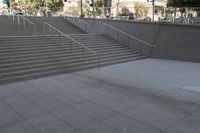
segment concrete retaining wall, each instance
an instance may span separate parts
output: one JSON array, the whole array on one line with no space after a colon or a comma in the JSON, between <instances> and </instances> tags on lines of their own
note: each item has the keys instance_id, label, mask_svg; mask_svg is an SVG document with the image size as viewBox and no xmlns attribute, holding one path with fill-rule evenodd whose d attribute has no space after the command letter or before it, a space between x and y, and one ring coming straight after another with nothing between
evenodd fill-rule
<instances>
[{"instance_id":1,"label":"concrete retaining wall","mask_svg":"<svg viewBox=\"0 0 200 133\"><path fill-rule=\"evenodd\" d=\"M142 39L147 42L151 44L156 46L156 47L153 51L151 57L156 58L160 58L178 60L187 61L200 62L200 26L195 25L185 25L171 24L149 23L143 23L133 22L121 21L107 20L89 19L85 19L85 21L86 21L92 25L91 28L92 26L91 32L94 32L105 33L105 26L102 25L102 23L106 23L113 26L114 27L132 35ZM140 49L139 44L139 43L131 39L130 46L138 50ZM150 54L150 48L145 45L143 45L143 54L148 55ZM119 41L121 41L127 43L127 37L120 35L120 37ZM113 38L117 39L117 34L114 30L109 32L111 33Z\"/></svg>"}]
</instances>

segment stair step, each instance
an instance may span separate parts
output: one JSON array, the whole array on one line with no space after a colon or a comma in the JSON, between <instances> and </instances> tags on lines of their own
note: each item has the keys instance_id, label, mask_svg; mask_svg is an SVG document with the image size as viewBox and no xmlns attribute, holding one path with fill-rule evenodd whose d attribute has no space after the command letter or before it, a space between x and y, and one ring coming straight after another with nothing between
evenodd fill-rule
<instances>
[{"instance_id":1,"label":"stair step","mask_svg":"<svg viewBox=\"0 0 200 133\"><path fill-rule=\"evenodd\" d=\"M16 71L5 73L1 73L0 75L0 79L2 78L13 77L22 75L26 75L36 72L49 71L53 71L55 69L61 69L65 68L64 69L76 67L81 66L87 64L95 64L97 66L96 64L98 64L97 61L97 60L92 59L92 60L81 62L76 62L68 64L67 64L63 62L58 63L54 64L48 65L47 64L43 65L43 67L40 66L39 68L35 67L37 68L24 69L20 71ZM100 65L106 64L106 62L112 62L112 61L116 62L117 60L121 61L125 60L124 61L129 59L129 60L132 59L130 60L137 58L146 58L142 56L135 57L133 56L129 58L125 57L117 58L115 58L115 60L109 58L104 59L100 59L100 61L103 63Z\"/></svg>"},{"instance_id":2,"label":"stair step","mask_svg":"<svg viewBox=\"0 0 200 133\"><path fill-rule=\"evenodd\" d=\"M0 46L0 51L7 50L13 50L11 49L15 50L22 49L26 49L30 48L28 49L37 48L43 48L48 47L46 48L57 47L55 46L60 47L69 46L71 45L68 43L50 43L46 42L46 43L41 45L41 44L25 45L20 45L22 44L10 46ZM127 47L124 45L114 44L108 43L110 44L100 44L96 43L98 44L83 44L89 48L102 47ZM74 43L71 44L73 47L80 47L80 46Z\"/></svg>"},{"instance_id":3,"label":"stair step","mask_svg":"<svg viewBox=\"0 0 200 133\"><path fill-rule=\"evenodd\" d=\"M77 56L73 56L67 57L65 56L57 58L45 58L47 59L40 58L36 60L26 60L22 62L14 62L3 64L0 65L0 73L3 72L4 72L9 69L16 69L14 68L19 67L27 65L35 65L42 64L50 62L66 61L77 60L82 60L83 58L83 55L75 55ZM135 54L121 53L116 53L118 54L104 55L100 55L100 58L106 58L127 56L127 57L132 56L141 56L140 54L136 54L135 52ZM96 56L92 54L88 54L84 56L84 58L91 58L95 57L96 59Z\"/></svg>"},{"instance_id":4,"label":"stair step","mask_svg":"<svg viewBox=\"0 0 200 133\"><path fill-rule=\"evenodd\" d=\"M66 53L71 53L71 50L68 48L59 48L55 49L46 49L42 50L42 49L34 51L19 51L7 53L8 52L4 53L0 53L0 57L1 55L0 59L2 57L4 56L8 56L13 55L13 56L22 55L28 55L33 54L46 52L59 51L66 51ZM96 48L95 51L99 53L101 52L112 51L126 50L130 50L127 48L118 48L112 49L98 48L100 49ZM77 48L75 49L72 48L72 51L75 52L82 52L83 50L82 48L78 49ZM87 51L86 49L85 51Z\"/></svg>"},{"instance_id":5,"label":"stair step","mask_svg":"<svg viewBox=\"0 0 200 133\"><path fill-rule=\"evenodd\" d=\"M85 63L84 65L80 65L75 67L69 68L64 67L63 69L59 68L60 69L56 69L49 71L45 71L37 73L30 73L26 75L22 75L14 77L9 77L1 79L0 80L0 84L4 84L12 82L17 82L27 80L38 78L45 77L47 76L60 74L72 72L76 71L80 71L93 68L98 68L98 64L97 64L93 62L94 63L87 63L87 64ZM121 60L104 62L101 64L101 67L113 64L115 64L131 61L137 60L145 58L145 57L140 56L142 57L137 57L129 59L125 59L120 61Z\"/></svg>"}]
</instances>

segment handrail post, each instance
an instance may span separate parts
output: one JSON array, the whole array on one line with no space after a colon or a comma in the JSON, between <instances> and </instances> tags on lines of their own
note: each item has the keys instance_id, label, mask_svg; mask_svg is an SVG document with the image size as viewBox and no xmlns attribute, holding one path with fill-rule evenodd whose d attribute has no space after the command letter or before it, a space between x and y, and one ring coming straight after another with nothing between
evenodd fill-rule
<instances>
[{"instance_id":1,"label":"handrail post","mask_svg":"<svg viewBox=\"0 0 200 133\"><path fill-rule=\"evenodd\" d=\"M35 36L37 33L36 28L36 24L34 24L34 26Z\"/></svg>"},{"instance_id":2,"label":"handrail post","mask_svg":"<svg viewBox=\"0 0 200 133\"><path fill-rule=\"evenodd\" d=\"M85 55L84 50L84 46L83 48L83 52L82 50L83 54L83 59Z\"/></svg>"},{"instance_id":3,"label":"handrail post","mask_svg":"<svg viewBox=\"0 0 200 133\"><path fill-rule=\"evenodd\" d=\"M119 42L119 32L117 31L116 30L117 34L117 39Z\"/></svg>"},{"instance_id":4,"label":"handrail post","mask_svg":"<svg viewBox=\"0 0 200 133\"><path fill-rule=\"evenodd\" d=\"M12 17L13 15L13 22L15 22L15 15L13 13Z\"/></svg>"},{"instance_id":5,"label":"handrail post","mask_svg":"<svg viewBox=\"0 0 200 133\"><path fill-rule=\"evenodd\" d=\"M72 45L71 42L72 44L71 40L70 38L70 49L72 54Z\"/></svg>"},{"instance_id":6,"label":"handrail post","mask_svg":"<svg viewBox=\"0 0 200 133\"><path fill-rule=\"evenodd\" d=\"M43 34L45 34L45 24L43 24Z\"/></svg>"},{"instance_id":7,"label":"handrail post","mask_svg":"<svg viewBox=\"0 0 200 133\"><path fill-rule=\"evenodd\" d=\"M19 14L17 17L18 21L18 25L20 25L20 21Z\"/></svg>"},{"instance_id":8,"label":"handrail post","mask_svg":"<svg viewBox=\"0 0 200 133\"><path fill-rule=\"evenodd\" d=\"M51 32L51 27L49 25L49 32Z\"/></svg>"},{"instance_id":9,"label":"handrail post","mask_svg":"<svg viewBox=\"0 0 200 133\"><path fill-rule=\"evenodd\" d=\"M104 32L106 35L106 30L107 26L105 25Z\"/></svg>"},{"instance_id":10,"label":"handrail post","mask_svg":"<svg viewBox=\"0 0 200 133\"><path fill-rule=\"evenodd\" d=\"M128 35L128 48L130 48L130 37Z\"/></svg>"},{"instance_id":11,"label":"handrail post","mask_svg":"<svg viewBox=\"0 0 200 133\"><path fill-rule=\"evenodd\" d=\"M24 30L25 28L26 30L25 24L25 20L23 19Z\"/></svg>"},{"instance_id":12,"label":"handrail post","mask_svg":"<svg viewBox=\"0 0 200 133\"><path fill-rule=\"evenodd\" d=\"M101 55L97 54L97 63L99 71L100 71L100 56Z\"/></svg>"},{"instance_id":13,"label":"handrail post","mask_svg":"<svg viewBox=\"0 0 200 133\"><path fill-rule=\"evenodd\" d=\"M83 52L82 50L83 54L83 63L85 60L85 51L83 46Z\"/></svg>"},{"instance_id":14,"label":"handrail post","mask_svg":"<svg viewBox=\"0 0 200 133\"><path fill-rule=\"evenodd\" d=\"M139 42L140 44L140 49L139 50L141 54L143 49L142 47L143 47L141 42Z\"/></svg>"},{"instance_id":15,"label":"handrail post","mask_svg":"<svg viewBox=\"0 0 200 133\"><path fill-rule=\"evenodd\" d=\"M85 30L87 33L87 25L85 23Z\"/></svg>"},{"instance_id":16,"label":"handrail post","mask_svg":"<svg viewBox=\"0 0 200 133\"><path fill-rule=\"evenodd\" d=\"M149 54L149 57L152 57L153 51L153 47L152 47Z\"/></svg>"}]
</instances>

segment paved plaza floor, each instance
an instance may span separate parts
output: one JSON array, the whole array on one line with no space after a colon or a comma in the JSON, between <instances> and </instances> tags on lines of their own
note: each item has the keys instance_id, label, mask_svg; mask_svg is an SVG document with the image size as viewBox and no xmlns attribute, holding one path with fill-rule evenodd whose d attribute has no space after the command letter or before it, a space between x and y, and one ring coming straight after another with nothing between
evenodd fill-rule
<instances>
[{"instance_id":1,"label":"paved plaza floor","mask_svg":"<svg viewBox=\"0 0 200 133\"><path fill-rule=\"evenodd\" d=\"M9 84L0 86L0 133L200 133L200 63L194 63L155 59L145 59L127 63L104 67L99 71L95 69L66 74L16 83Z\"/></svg>"}]
</instances>

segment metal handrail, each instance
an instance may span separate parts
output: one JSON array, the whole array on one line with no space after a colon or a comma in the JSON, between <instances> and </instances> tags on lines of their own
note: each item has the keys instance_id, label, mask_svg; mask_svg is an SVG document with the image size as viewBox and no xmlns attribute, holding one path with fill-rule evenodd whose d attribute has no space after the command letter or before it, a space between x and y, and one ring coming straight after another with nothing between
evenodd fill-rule
<instances>
[{"instance_id":1,"label":"metal handrail","mask_svg":"<svg viewBox=\"0 0 200 133\"><path fill-rule=\"evenodd\" d=\"M36 24L32 22L23 16L19 16L28 22L34 25Z\"/></svg>"},{"instance_id":2,"label":"metal handrail","mask_svg":"<svg viewBox=\"0 0 200 133\"><path fill-rule=\"evenodd\" d=\"M76 19L80 19L78 20L84 23L89 26L91 26L91 24L79 18Z\"/></svg>"},{"instance_id":3,"label":"metal handrail","mask_svg":"<svg viewBox=\"0 0 200 133\"><path fill-rule=\"evenodd\" d=\"M19 16L23 19L24 26L25 28L25 21L26 21L34 26L34 31L36 35L36 24L32 22L23 16Z\"/></svg>"},{"instance_id":4,"label":"metal handrail","mask_svg":"<svg viewBox=\"0 0 200 133\"><path fill-rule=\"evenodd\" d=\"M79 28L82 28L83 31L83 29L87 32L89 32L89 29L86 27L90 27L91 30L91 24L90 24L79 18L75 17L72 18L72 21L71 21L69 16L67 16L67 19L66 18L66 16L63 18L67 20L74 24ZM74 23L75 18L78 22L79 21L79 23L77 25ZM81 24L83 23L85 25L84 28L83 28ZM87 31L87 29L88 29L88 30Z\"/></svg>"},{"instance_id":5,"label":"metal handrail","mask_svg":"<svg viewBox=\"0 0 200 133\"><path fill-rule=\"evenodd\" d=\"M15 16L17 16L17 24L20 25L21 25L20 22L20 17L22 19L24 27L25 30L26 28L26 22L30 23L32 26L33 24L35 36L37 34L36 31L36 24L32 22L23 16L18 15L14 15L13 13L12 17L13 15L13 22L15 22ZM32 27L31 30L32 31ZM32 34L33 34L34 33L32 33Z\"/></svg>"},{"instance_id":6,"label":"metal handrail","mask_svg":"<svg viewBox=\"0 0 200 133\"><path fill-rule=\"evenodd\" d=\"M59 30L46 22L43 22L43 27L44 29L43 30L45 31L45 25L47 25L48 26L62 35L68 38L69 39L71 39L69 40L75 42L75 43L83 48L83 58L84 56L84 49L85 49L97 56L98 60L98 66L100 71L100 57L99 53L96 52L90 49L82 44L71 37ZM72 52L71 42L70 45L71 50Z\"/></svg>"},{"instance_id":7,"label":"metal handrail","mask_svg":"<svg viewBox=\"0 0 200 133\"><path fill-rule=\"evenodd\" d=\"M114 29L114 30L124 34L138 41L147 45L151 47L156 47L151 44L140 39L129 34L114 27L108 24L104 23L102 24L112 29Z\"/></svg>"},{"instance_id":8,"label":"metal handrail","mask_svg":"<svg viewBox=\"0 0 200 133\"><path fill-rule=\"evenodd\" d=\"M190 20L193 25L194 21L190 18L188 18L188 24L190 24Z\"/></svg>"}]
</instances>

